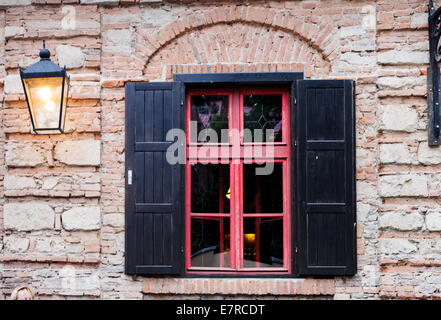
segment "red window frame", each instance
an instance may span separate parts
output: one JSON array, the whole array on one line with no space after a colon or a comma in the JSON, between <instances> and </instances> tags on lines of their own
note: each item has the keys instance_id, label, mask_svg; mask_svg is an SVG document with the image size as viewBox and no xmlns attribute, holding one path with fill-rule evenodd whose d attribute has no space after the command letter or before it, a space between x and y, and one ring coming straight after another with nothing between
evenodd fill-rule
<instances>
[{"instance_id":1,"label":"red window frame","mask_svg":"<svg viewBox=\"0 0 441 320\"><path fill-rule=\"evenodd\" d=\"M252 88L248 87L236 88L224 88L190 89L186 91L186 135L187 143L185 173L185 240L186 244L185 257L185 269L187 273L246 274L259 274L263 273L280 274L288 274L292 272L291 257L291 200L291 184L290 115L289 88L281 87L272 87ZM243 164L255 163L260 160L269 160L269 162L281 162L283 171L283 213L243 213ZM265 217L283 217L283 267L275 268L244 267L243 251L244 247L243 222L246 217L260 218ZM221 218L230 217L230 267L191 267L191 217ZM230 213L191 213L191 165L196 163L203 164L230 164ZM243 96L251 94L282 94L282 141L270 143L245 143L243 133L244 127ZM220 144L190 142L191 95L229 95L229 142ZM263 157L256 159L249 158L254 145L262 146ZM221 148L229 155L228 160L221 161L214 156L222 154ZM273 147L273 158L265 158L267 146ZM239 139L233 137L230 132L234 129L239 132ZM234 150L240 150L240 155L233 154L232 148L238 145ZM202 144L206 152L200 154ZM222 247L224 241L220 241Z\"/></svg>"}]
</instances>

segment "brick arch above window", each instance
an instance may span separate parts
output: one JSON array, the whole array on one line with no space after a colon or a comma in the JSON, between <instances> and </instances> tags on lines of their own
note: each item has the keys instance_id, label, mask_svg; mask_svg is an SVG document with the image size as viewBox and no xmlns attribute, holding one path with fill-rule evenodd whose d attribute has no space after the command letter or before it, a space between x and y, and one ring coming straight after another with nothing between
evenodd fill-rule
<instances>
[{"instance_id":1,"label":"brick arch above window","mask_svg":"<svg viewBox=\"0 0 441 320\"><path fill-rule=\"evenodd\" d=\"M306 42L298 36L278 28L244 22L210 25L203 28L195 29L176 38L164 45L149 61L144 70L144 75L148 78L156 77L166 71L166 76L162 79L171 79L173 73L202 73L225 72L266 72L297 71L304 72L306 77L309 77L312 69L314 74L329 73L330 63L324 59L321 52L313 48Z\"/></svg>"},{"instance_id":2,"label":"brick arch above window","mask_svg":"<svg viewBox=\"0 0 441 320\"><path fill-rule=\"evenodd\" d=\"M152 34L142 29L137 29L136 46L136 50L138 57L141 61L145 61L145 67L149 63L152 58L164 47L175 39L185 34L190 33L196 30L219 24L228 24L240 22L260 25L269 27L295 35L301 40L308 44L309 47L318 51L322 56L323 60L330 62L333 58L339 54L340 40L338 35L337 28L332 21L325 20L315 23L305 21L289 13L281 13L269 8L265 8L242 6L225 6L214 9L210 9L184 16L177 20L165 25L156 32Z\"/></svg>"}]
</instances>

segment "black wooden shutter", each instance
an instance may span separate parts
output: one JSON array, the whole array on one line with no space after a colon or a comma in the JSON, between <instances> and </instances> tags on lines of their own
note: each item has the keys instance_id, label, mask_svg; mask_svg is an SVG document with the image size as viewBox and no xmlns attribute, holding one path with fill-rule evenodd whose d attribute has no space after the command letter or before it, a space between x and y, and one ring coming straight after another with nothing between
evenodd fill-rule
<instances>
[{"instance_id":1,"label":"black wooden shutter","mask_svg":"<svg viewBox=\"0 0 441 320\"><path fill-rule=\"evenodd\" d=\"M352 275L356 272L355 191L355 128L354 124L355 106L355 82L348 80L299 80L297 84L297 109L298 161L297 166L298 184L297 188L298 220L298 274L303 275Z\"/></svg>"},{"instance_id":2,"label":"black wooden shutter","mask_svg":"<svg viewBox=\"0 0 441 320\"><path fill-rule=\"evenodd\" d=\"M182 184L182 164L170 165L166 159L166 151L172 142L166 141L166 135L169 129L176 128L183 128L183 110L180 106L180 95L179 84L175 82L162 83L155 82L151 83L127 83L126 88L126 240L126 274L179 274L183 265L182 242L183 227L181 210L183 205L181 197ZM130 184L130 174L128 170L132 170L132 180Z\"/></svg>"}]
</instances>

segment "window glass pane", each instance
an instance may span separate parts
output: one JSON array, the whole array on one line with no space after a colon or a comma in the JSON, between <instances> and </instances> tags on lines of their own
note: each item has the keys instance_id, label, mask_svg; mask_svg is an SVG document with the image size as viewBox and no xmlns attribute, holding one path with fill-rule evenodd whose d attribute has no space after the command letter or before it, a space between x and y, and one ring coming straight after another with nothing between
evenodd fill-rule
<instances>
[{"instance_id":1,"label":"window glass pane","mask_svg":"<svg viewBox=\"0 0 441 320\"><path fill-rule=\"evenodd\" d=\"M191 212L196 213L230 213L230 176L229 165L225 164L220 165L216 164L191 164Z\"/></svg>"},{"instance_id":2,"label":"window glass pane","mask_svg":"<svg viewBox=\"0 0 441 320\"><path fill-rule=\"evenodd\" d=\"M221 131L223 129L228 129L228 110L229 104L227 95L195 95L191 97L191 121L196 122L197 134L196 136L192 131L191 138L191 142L223 142L228 143L228 131L222 138ZM217 135L216 141L210 141L209 133L205 130L200 137L200 132L204 129L213 129ZM190 127L194 129L194 126Z\"/></svg>"},{"instance_id":3,"label":"window glass pane","mask_svg":"<svg viewBox=\"0 0 441 320\"><path fill-rule=\"evenodd\" d=\"M221 217L206 217L202 218L191 218L191 266L196 267L230 267L230 219Z\"/></svg>"},{"instance_id":4,"label":"window glass pane","mask_svg":"<svg viewBox=\"0 0 441 320\"><path fill-rule=\"evenodd\" d=\"M283 217L270 217L268 218L244 218L244 267L261 267L259 268L283 267Z\"/></svg>"},{"instance_id":5,"label":"window glass pane","mask_svg":"<svg viewBox=\"0 0 441 320\"><path fill-rule=\"evenodd\" d=\"M268 175L264 175L256 174L256 168L264 169L265 165L251 164L244 164L243 169L243 202L244 213L283 213L283 168L281 162L270 162L266 164L269 172L270 172L271 165L274 165L272 172Z\"/></svg>"},{"instance_id":6,"label":"window glass pane","mask_svg":"<svg viewBox=\"0 0 441 320\"><path fill-rule=\"evenodd\" d=\"M279 94L275 95L244 95L244 129L251 129L251 135L245 134L245 142L282 142L282 95ZM266 130L272 128L275 132L267 137ZM261 136L256 136L254 130L258 130L261 132Z\"/></svg>"}]
</instances>

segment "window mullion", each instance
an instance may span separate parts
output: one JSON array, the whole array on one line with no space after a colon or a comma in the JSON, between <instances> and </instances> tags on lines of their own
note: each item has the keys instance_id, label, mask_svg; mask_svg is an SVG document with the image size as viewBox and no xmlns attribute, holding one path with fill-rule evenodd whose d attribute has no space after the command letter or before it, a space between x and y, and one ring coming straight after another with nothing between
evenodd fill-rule
<instances>
[{"instance_id":1,"label":"window mullion","mask_svg":"<svg viewBox=\"0 0 441 320\"><path fill-rule=\"evenodd\" d=\"M233 267L236 269L240 269L242 262L242 232L241 227L242 223L241 218L241 200L240 165L240 159L233 158L231 162L231 169L233 173L232 180L234 187L234 209L232 213L233 217L234 243L236 247L234 253L235 257L234 258L235 263ZM238 89L233 89L232 102L232 124L233 136L240 132L240 111L239 104L240 102ZM236 137L233 141L233 149L240 148L240 140ZM233 151L232 156L237 155Z\"/></svg>"},{"instance_id":2,"label":"window mullion","mask_svg":"<svg viewBox=\"0 0 441 320\"><path fill-rule=\"evenodd\" d=\"M232 206L233 204L232 217L232 227L231 229L233 233L232 238L232 247L234 244L234 251L231 252L231 255L233 255L233 262L232 266L234 269L238 269L240 265L240 253L241 249L240 232L240 197L239 192L240 190L238 180L239 176L238 171L239 164L232 162L231 167L232 174L232 178L231 182L233 187L231 191L231 197L233 200Z\"/></svg>"}]
</instances>

